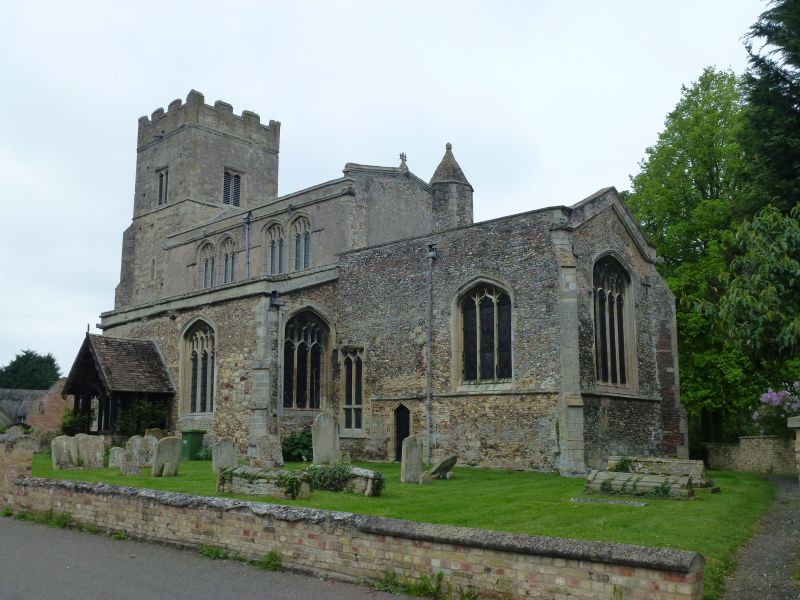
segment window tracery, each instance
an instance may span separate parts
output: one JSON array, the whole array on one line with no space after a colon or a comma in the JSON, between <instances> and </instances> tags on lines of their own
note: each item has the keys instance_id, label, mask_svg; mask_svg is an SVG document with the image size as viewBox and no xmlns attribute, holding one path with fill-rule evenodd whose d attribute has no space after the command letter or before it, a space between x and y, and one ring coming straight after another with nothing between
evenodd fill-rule
<instances>
[{"instance_id":1,"label":"window tracery","mask_svg":"<svg viewBox=\"0 0 800 600\"><path fill-rule=\"evenodd\" d=\"M512 375L511 332L511 302L508 293L497 287L487 284L479 284L463 295L460 302L462 333L462 381L477 383L511 379Z\"/></svg>"},{"instance_id":2,"label":"window tracery","mask_svg":"<svg viewBox=\"0 0 800 600\"><path fill-rule=\"evenodd\" d=\"M209 324L204 321L198 321L187 332L184 337L185 354L188 362L185 366L187 381L189 413L202 413L214 411L214 379L216 355L215 350L215 336L214 331Z\"/></svg>"},{"instance_id":3,"label":"window tracery","mask_svg":"<svg viewBox=\"0 0 800 600\"><path fill-rule=\"evenodd\" d=\"M285 330L283 370L284 376L283 406L288 408L309 409L316 409L320 407L323 361L323 357L327 335L326 327L310 313L301 313L288 321Z\"/></svg>"},{"instance_id":4,"label":"window tracery","mask_svg":"<svg viewBox=\"0 0 800 600\"><path fill-rule=\"evenodd\" d=\"M269 275L281 274L284 272L284 252L285 244L283 228L279 225L273 225L267 230L268 248L268 253Z\"/></svg>"},{"instance_id":5,"label":"window tracery","mask_svg":"<svg viewBox=\"0 0 800 600\"><path fill-rule=\"evenodd\" d=\"M600 383L613 385L626 386L629 382L627 354L629 341L628 306L629 276L620 263L611 256L607 256L596 262L593 271L593 287L596 379Z\"/></svg>"}]
</instances>

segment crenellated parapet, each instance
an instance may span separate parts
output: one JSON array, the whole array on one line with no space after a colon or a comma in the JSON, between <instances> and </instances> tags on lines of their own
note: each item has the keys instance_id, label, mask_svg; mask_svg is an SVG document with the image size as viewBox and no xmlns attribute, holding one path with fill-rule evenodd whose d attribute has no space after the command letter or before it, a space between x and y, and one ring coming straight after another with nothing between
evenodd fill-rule
<instances>
[{"instance_id":1,"label":"crenellated parapet","mask_svg":"<svg viewBox=\"0 0 800 600\"><path fill-rule=\"evenodd\" d=\"M245 109L241 115L234 114L232 105L220 100L216 101L213 106L205 104L204 95L192 89L187 96L185 104L180 98L170 102L166 111L162 108L155 109L149 118L145 116L139 117L137 148L141 148L184 126L195 126L206 127L247 140L255 144L278 152L280 140L280 122L271 119L267 125L261 124L260 116L254 112Z\"/></svg>"}]
</instances>

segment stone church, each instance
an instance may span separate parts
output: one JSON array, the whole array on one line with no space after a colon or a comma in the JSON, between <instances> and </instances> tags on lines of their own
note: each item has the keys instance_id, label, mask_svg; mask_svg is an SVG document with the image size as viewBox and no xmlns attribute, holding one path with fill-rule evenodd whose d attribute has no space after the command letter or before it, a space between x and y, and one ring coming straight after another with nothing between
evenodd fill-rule
<instances>
[{"instance_id":1,"label":"stone church","mask_svg":"<svg viewBox=\"0 0 800 600\"><path fill-rule=\"evenodd\" d=\"M604 188L572 206L560 205L478 223L473 222L473 189L448 146L429 183L410 172L403 155L397 168L346 163L341 177L278 196L279 121L264 123L250 110L237 115L225 101L207 105L202 94L192 90L184 103L179 99L139 120L133 218L123 236L121 274L113 309L101 315L102 336L88 336L67 383L80 410L89 396L100 397L99 431L113 431L120 412L137 392L151 393L171 405L170 428L208 430L208 437L233 437L242 453L252 453L256 438L270 432L286 437L308 427L318 410L332 410L339 422L341 447L355 458L399 460L401 442L408 434L421 436L428 461L455 452L462 464L577 474L601 465L613 454L686 455L686 418L680 402L673 295L655 269L656 253L614 188ZM106 384L82 391L79 373L94 361ZM164 371L138 390L136 373Z\"/></svg>"}]
</instances>

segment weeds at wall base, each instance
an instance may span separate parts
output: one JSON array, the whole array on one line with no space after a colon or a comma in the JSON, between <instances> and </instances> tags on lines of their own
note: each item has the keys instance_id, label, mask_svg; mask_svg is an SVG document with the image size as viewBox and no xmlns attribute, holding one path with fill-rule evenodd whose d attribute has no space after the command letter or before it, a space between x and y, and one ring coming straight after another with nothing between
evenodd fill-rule
<instances>
[{"instance_id":1,"label":"weeds at wall base","mask_svg":"<svg viewBox=\"0 0 800 600\"><path fill-rule=\"evenodd\" d=\"M431 576L424 574L418 579L400 579L394 572L386 571L382 580L378 581L373 586L375 590L426 598L430 598L434 600L478 600L479 596L474 588L468 588L454 594L450 583L444 583L444 575L441 571Z\"/></svg>"}]
</instances>

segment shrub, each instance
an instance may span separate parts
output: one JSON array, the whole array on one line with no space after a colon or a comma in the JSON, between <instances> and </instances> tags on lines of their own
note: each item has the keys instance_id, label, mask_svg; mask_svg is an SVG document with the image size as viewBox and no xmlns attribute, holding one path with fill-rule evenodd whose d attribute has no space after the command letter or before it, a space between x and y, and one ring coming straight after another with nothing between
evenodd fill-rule
<instances>
[{"instance_id":1,"label":"shrub","mask_svg":"<svg viewBox=\"0 0 800 600\"><path fill-rule=\"evenodd\" d=\"M207 461L212 460L212 451L210 447L202 447L196 452L195 460L203 461Z\"/></svg>"},{"instance_id":2,"label":"shrub","mask_svg":"<svg viewBox=\"0 0 800 600\"><path fill-rule=\"evenodd\" d=\"M334 491L344 491L349 487L351 476L351 466L347 464L342 463L333 465L312 465L305 470L308 475L311 488L316 489Z\"/></svg>"},{"instance_id":3,"label":"shrub","mask_svg":"<svg viewBox=\"0 0 800 600\"><path fill-rule=\"evenodd\" d=\"M282 443L282 452L284 461L304 461L310 459L313 455L312 439L311 428L306 428L300 432L284 439Z\"/></svg>"},{"instance_id":4,"label":"shrub","mask_svg":"<svg viewBox=\"0 0 800 600\"><path fill-rule=\"evenodd\" d=\"M624 472L626 473L631 472L634 465L634 461L631 457L625 456L621 456L615 465L609 469L609 471L616 472Z\"/></svg>"},{"instance_id":5,"label":"shrub","mask_svg":"<svg viewBox=\"0 0 800 600\"><path fill-rule=\"evenodd\" d=\"M67 408L64 412L59 427L59 432L63 435L73 436L79 433L87 432L94 419L93 411L86 413L81 413L75 414L71 409Z\"/></svg>"},{"instance_id":6,"label":"shrub","mask_svg":"<svg viewBox=\"0 0 800 600\"><path fill-rule=\"evenodd\" d=\"M787 419L793 416L800 415L800 382L794 382L792 386L788 386L784 389L776 391L770 388L760 396L762 407L752 414L752 420L762 435L774 435L789 436L790 432L787 426Z\"/></svg>"},{"instance_id":7,"label":"shrub","mask_svg":"<svg viewBox=\"0 0 800 600\"><path fill-rule=\"evenodd\" d=\"M163 402L153 401L145 398L141 398L136 401L124 407L121 412L118 423L120 434L129 436L136 435L141 435L149 428L165 428L168 414L168 406Z\"/></svg>"}]
</instances>

